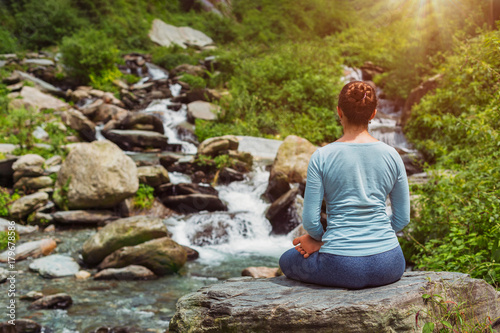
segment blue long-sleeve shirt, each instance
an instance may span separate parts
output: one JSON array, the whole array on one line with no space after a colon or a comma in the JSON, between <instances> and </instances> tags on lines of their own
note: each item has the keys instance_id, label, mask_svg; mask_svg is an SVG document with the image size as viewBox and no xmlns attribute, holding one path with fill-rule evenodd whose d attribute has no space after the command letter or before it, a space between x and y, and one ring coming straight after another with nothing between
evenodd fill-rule
<instances>
[{"instance_id":1,"label":"blue long-sleeve shirt","mask_svg":"<svg viewBox=\"0 0 500 333\"><path fill-rule=\"evenodd\" d=\"M357 143L335 142L316 150L309 161L303 211L303 227L312 237L325 243L318 252L349 256L365 256L381 253L392 249L399 245L396 234L410 222L410 204L408 183L403 161L395 149L380 141L367 143ZM321 206L324 197L326 202L327 222L327 229L324 233L320 220ZM392 217L386 213L386 200L388 194L391 201Z\"/></svg>"}]
</instances>

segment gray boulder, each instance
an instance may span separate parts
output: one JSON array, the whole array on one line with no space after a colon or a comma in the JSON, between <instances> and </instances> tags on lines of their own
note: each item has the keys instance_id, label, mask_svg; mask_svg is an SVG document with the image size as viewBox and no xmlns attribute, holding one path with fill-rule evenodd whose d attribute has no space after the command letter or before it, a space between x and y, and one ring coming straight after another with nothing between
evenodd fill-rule
<instances>
[{"instance_id":1,"label":"gray boulder","mask_svg":"<svg viewBox=\"0 0 500 333\"><path fill-rule=\"evenodd\" d=\"M450 301L463 304L463 310L471 322L484 322L488 316L496 319L500 314L500 294L483 280L473 279L466 274L443 272L407 272L400 281L386 286L352 291L338 288L330 288L298 282L282 277L267 279L239 278L229 279L222 283L205 287L194 293L182 297L177 304L177 311L170 323L169 332L219 332L223 331L252 332L310 332L367 333L414 332L421 329L425 322L432 319L424 313L432 311L433 303L422 298L423 294L438 294L444 296ZM418 322L420 329L416 327L416 319L419 312Z\"/></svg>"},{"instance_id":2,"label":"gray boulder","mask_svg":"<svg viewBox=\"0 0 500 333\"><path fill-rule=\"evenodd\" d=\"M10 106L12 108L22 108L33 109L36 111L40 111L52 109L58 111L70 109L70 105L62 101L57 98L47 94L43 93L37 89L29 86L24 86L19 93L12 93L8 95L11 99Z\"/></svg>"},{"instance_id":3,"label":"gray boulder","mask_svg":"<svg viewBox=\"0 0 500 333\"><path fill-rule=\"evenodd\" d=\"M97 273L94 277L95 280L147 280L156 279L157 277L152 271L145 267L137 265L131 265L121 268L108 268L101 271Z\"/></svg>"},{"instance_id":4,"label":"gray boulder","mask_svg":"<svg viewBox=\"0 0 500 333\"><path fill-rule=\"evenodd\" d=\"M133 216L135 217L124 218L108 224L87 240L83 245L82 257L86 263L93 264L97 264L102 261L105 257L117 250L125 246L133 246L153 239L167 236L168 231L165 225L163 224L162 219L148 216Z\"/></svg>"},{"instance_id":5,"label":"gray boulder","mask_svg":"<svg viewBox=\"0 0 500 333\"><path fill-rule=\"evenodd\" d=\"M149 33L149 36L152 41L162 46L168 47L176 44L183 48L190 46L203 47L213 43L212 39L200 31L187 27L176 27L168 24L156 18L153 22L152 27Z\"/></svg>"},{"instance_id":6,"label":"gray boulder","mask_svg":"<svg viewBox=\"0 0 500 333\"><path fill-rule=\"evenodd\" d=\"M113 221L117 220L119 217L109 210L73 210L69 211L59 211L54 213L50 215L53 222L61 224L70 225L78 224L91 225L103 225Z\"/></svg>"},{"instance_id":7,"label":"gray boulder","mask_svg":"<svg viewBox=\"0 0 500 333\"><path fill-rule=\"evenodd\" d=\"M55 187L54 200L59 206L69 209L82 209L111 208L125 199L135 194L138 188L137 167L131 158L127 156L114 144L105 140L79 144L70 151L60 170Z\"/></svg>"},{"instance_id":8,"label":"gray boulder","mask_svg":"<svg viewBox=\"0 0 500 333\"><path fill-rule=\"evenodd\" d=\"M196 119L209 120L216 120L221 110L220 106L203 101L195 101L187 104L187 117L189 122L194 123Z\"/></svg>"},{"instance_id":9,"label":"gray boulder","mask_svg":"<svg viewBox=\"0 0 500 333\"><path fill-rule=\"evenodd\" d=\"M49 199L49 195L44 192L37 192L32 194L24 196L11 203L8 207L9 213L14 219L21 219L25 217L37 209L43 207L47 203Z\"/></svg>"},{"instance_id":10,"label":"gray boulder","mask_svg":"<svg viewBox=\"0 0 500 333\"><path fill-rule=\"evenodd\" d=\"M104 131L102 133L104 137L118 145L121 149L130 151L136 148L144 149L147 148L156 148L166 150L168 146L168 137L162 134L155 132L151 131L137 130L114 130Z\"/></svg>"},{"instance_id":11,"label":"gray boulder","mask_svg":"<svg viewBox=\"0 0 500 333\"><path fill-rule=\"evenodd\" d=\"M61 117L65 124L73 129L79 133L81 137L87 141L91 142L96 140L96 133L95 124L91 121L79 111L71 109L62 113Z\"/></svg>"},{"instance_id":12,"label":"gray boulder","mask_svg":"<svg viewBox=\"0 0 500 333\"><path fill-rule=\"evenodd\" d=\"M37 190L50 187L53 186L53 181L50 177L46 176L42 176L38 177L23 177L21 178L15 183L13 188L16 189L25 191L28 190Z\"/></svg>"},{"instance_id":13,"label":"gray boulder","mask_svg":"<svg viewBox=\"0 0 500 333\"><path fill-rule=\"evenodd\" d=\"M156 187L160 185L169 183L170 181L169 177L168 172L163 166L159 165L149 166L138 167L137 171L138 171L139 182L154 187Z\"/></svg>"},{"instance_id":14,"label":"gray boulder","mask_svg":"<svg viewBox=\"0 0 500 333\"><path fill-rule=\"evenodd\" d=\"M30 269L37 272L42 276L48 278L56 278L70 276L74 276L80 269L79 265L75 261L74 259L68 256L58 254L55 254L34 260L29 266Z\"/></svg>"},{"instance_id":15,"label":"gray boulder","mask_svg":"<svg viewBox=\"0 0 500 333\"><path fill-rule=\"evenodd\" d=\"M114 252L105 258L98 267L99 269L112 268L119 268L128 266L133 264L143 266L149 269L157 275L160 276L177 272L187 261L187 253L184 247L167 237L155 239L135 246L126 246Z\"/></svg>"},{"instance_id":16,"label":"gray boulder","mask_svg":"<svg viewBox=\"0 0 500 333\"><path fill-rule=\"evenodd\" d=\"M212 156L216 156L223 152L226 152L230 150L237 150L239 143L238 138L232 135L224 135L226 136L216 137L210 138L205 140L199 145L198 150L198 154Z\"/></svg>"}]
</instances>

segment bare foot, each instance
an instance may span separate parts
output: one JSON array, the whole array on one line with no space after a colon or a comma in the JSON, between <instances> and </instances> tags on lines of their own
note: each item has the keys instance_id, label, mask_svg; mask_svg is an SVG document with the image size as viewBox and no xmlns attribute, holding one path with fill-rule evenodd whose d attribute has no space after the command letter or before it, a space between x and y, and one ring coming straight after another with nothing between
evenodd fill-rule
<instances>
[{"instance_id":1,"label":"bare foot","mask_svg":"<svg viewBox=\"0 0 500 333\"><path fill-rule=\"evenodd\" d=\"M313 253L319 251L319 250L324 243L320 241L318 241L311 237L311 236L307 234L302 236L298 237L293 240L293 245L296 245L295 249L305 257L303 258L307 258Z\"/></svg>"}]
</instances>

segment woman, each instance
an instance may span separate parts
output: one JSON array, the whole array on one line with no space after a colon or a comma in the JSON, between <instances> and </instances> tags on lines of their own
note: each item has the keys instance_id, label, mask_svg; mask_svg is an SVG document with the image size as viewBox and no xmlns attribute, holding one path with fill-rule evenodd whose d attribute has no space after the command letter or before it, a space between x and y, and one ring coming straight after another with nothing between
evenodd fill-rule
<instances>
[{"instance_id":1,"label":"woman","mask_svg":"<svg viewBox=\"0 0 500 333\"><path fill-rule=\"evenodd\" d=\"M345 134L338 140L317 150L312 156L309 162L303 212L303 226L308 234L294 239L293 244L297 246L285 252L280 259L280 266L284 274L289 278L306 282L328 286L355 289L385 285L399 280L405 269L405 260L397 238L396 233L405 227L409 222L410 203L408 183L404 165L401 158L395 149L373 138L368 132L368 122L376 116L377 99L374 88L364 82L354 81L344 86L339 96L337 111ZM320 222L320 216L323 197L326 203L327 227L325 233ZM392 216L386 214L386 199L388 194L391 200Z\"/></svg>"}]
</instances>

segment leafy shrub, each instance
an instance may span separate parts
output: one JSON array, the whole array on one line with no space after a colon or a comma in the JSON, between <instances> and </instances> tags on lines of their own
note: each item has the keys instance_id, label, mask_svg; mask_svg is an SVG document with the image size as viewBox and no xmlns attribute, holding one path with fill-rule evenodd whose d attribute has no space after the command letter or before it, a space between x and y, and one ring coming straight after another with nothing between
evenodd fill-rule
<instances>
[{"instance_id":1,"label":"leafy shrub","mask_svg":"<svg viewBox=\"0 0 500 333\"><path fill-rule=\"evenodd\" d=\"M152 59L154 63L164 68L169 70L174 68L182 64L189 64L193 65L197 64L197 60L195 57L188 54L183 49L176 45L168 48L166 47L155 47L152 51Z\"/></svg>"},{"instance_id":2,"label":"leafy shrub","mask_svg":"<svg viewBox=\"0 0 500 333\"><path fill-rule=\"evenodd\" d=\"M181 78L180 79L181 81L186 83L189 84L190 88L193 89L202 89L206 87L206 82L202 77L190 75L191 74L183 74Z\"/></svg>"},{"instance_id":3,"label":"leafy shrub","mask_svg":"<svg viewBox=\"0 0 500 333\"><path fill-rule=\"evenodd\" d=\"M0 26L0 41L2 41L0 44L0 54L5 53L10 53L15 52L18 48L17 41L8 30Z\"/></svg>"},{"instance_id":4,"label":"leafy shrub","mask_svg":"<svg viewBox=\"0 0 500 333\"><path fill-rule=\"evenodd\" d=\"M19 241L19 235L16 230L15 232L14 230L14 235L11 234L9 237L9 231L7 230L3 231L0 231L0 251L5 249L8 247L8 243L11 242L15 243L18 239ZM9 238L10 236L10 240Z\"/></svg>"},{"instance_id":5,"label":"leafy shrub","mask_svg":"<svg viewBox=\"0 0 500 333\"><path fill-rule=\"evenodd\" d=\"M70 37L64 37L61 47L61 51L63 56L63 61L70 75L86 83L94 76L94 81L99 81L95 78L102 78L102 77L115 72L115 64L120 60L118 56L119 52L112 39L107 36L104 32L92 29L82 29Z\"/></svg>"},{"instance_id":6,"label":"leafy shrub","mask_svg":"<svg viewBox=\"0 0 500 333\"><path fill-rule=\"evenodd\" d=\"M135 208L140 209L150 209L152 206L155 198L154 197L154 188L148 185L144 184L139 184L139 188L135 195L133 199L133 204Z\"/></svg>"},{"instance_id":7,"label":"leafy shrub","mask_svg":"<svg viewBox=\"0 0 500 333\"><path fill-rule=\"evenodd\" d=\"M497 92L500 73L500 32L494 31L485 34L466 45L460 44L453 55L448 56L442 67L444 78L435 93L427 95L418 106L414 107L410 120L405 129L409 138L424 154L428 161L435 163L428 171L434 175L428 184L415 188L415 192L420 195L418 214L412 219L409 230L405 232L408 238L404 245L413 262L421 269L458 271L468 273L473 277L482 278L498 287L500 278L500 233L498 221L500 217L500 166L498 162L500 158L500 97ZM451 169L446 174L441 169Z\"/></svg>"},{"instance_id":8,"label":"leafy shrub","mask_svg":"<svg viewBox=\"0 0 500 333\"><path fill-rule=\"evenodd\" d=\"M7 207L9 203L16 200L20 198L20 196L16 191L11 195L7 189L2 187L0 187L0 216L5 217L9 215L9 212Z\"/></svg>"},{"instance_id":9,"label":"leafy shrub","mask_svg":"<svg viewBox=\"0 0 500 333\"><path fill-rule=\"evenodd\" d=\"M58 43L63 37L71 34L87 23L82 17L79 11L72 5L72 1L68 0L48 0L44 1L32 0L24 1L24 6L19 6L16 15L16 33L19 37L19 40L24 42L28 48L33 48L37 49Z\"/></svg>"}]
</instances>

